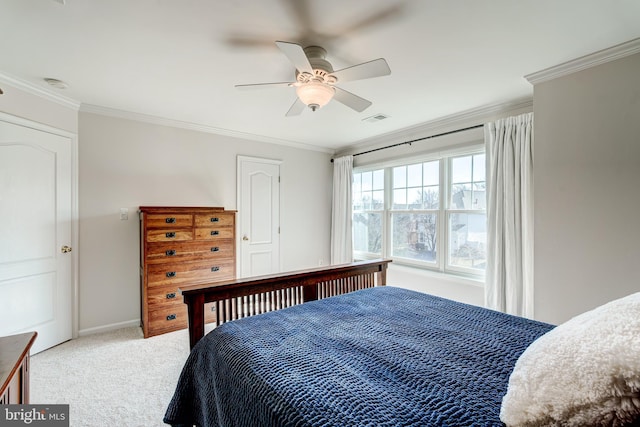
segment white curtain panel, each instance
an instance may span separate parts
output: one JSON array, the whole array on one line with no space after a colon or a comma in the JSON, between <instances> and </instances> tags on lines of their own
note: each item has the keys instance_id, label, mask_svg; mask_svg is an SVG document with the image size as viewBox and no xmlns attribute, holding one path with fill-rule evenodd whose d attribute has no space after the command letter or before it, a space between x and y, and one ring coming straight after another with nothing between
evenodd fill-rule
<instances>
[{"instance_id":1,"label":"white curtain panel","mask_svg":"<svg viewBox=\"0 0 640 427\"><path fill-rule=\"evenodd\" d=\"M485 294L485 305L489 308L516 315L533 318L533 164L532 151L533 129L533 112L492 122L484 125L485 134L487 173L487 258Z\"/></svg>"},{"instance_id":2,"label":"white curtain panel","mask_svg":"<svg viewBox=\"0 0 640 427\"><path fill-rule=\"evenodd\" d=\"M353 257L352 250L352 184L353 156L344 156L334 160L332 211L331 236L331 264L340 264L352 262Z\"/></svg>"}]
</instances>

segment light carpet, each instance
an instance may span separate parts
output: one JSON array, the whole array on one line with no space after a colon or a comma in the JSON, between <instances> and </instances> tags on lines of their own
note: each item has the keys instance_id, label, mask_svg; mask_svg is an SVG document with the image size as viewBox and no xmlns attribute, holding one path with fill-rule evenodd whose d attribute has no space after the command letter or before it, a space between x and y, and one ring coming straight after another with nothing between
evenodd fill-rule
<instances>
[{"instance_id":1,"label":"light carpet","mask_svg":"<svg viewBox=\"0 0 640 427\"><path fill-rule=\"evenodd\" d=\"M78 338L32 356L31 363L30 401L35 404L70 404L70 426L113 426L142 427L167 426L161 421L172 396L183 365L189 353L189 338L186 330L179 331L144 339L140 327L133 327Z\"/></svg>"}]
</instances>

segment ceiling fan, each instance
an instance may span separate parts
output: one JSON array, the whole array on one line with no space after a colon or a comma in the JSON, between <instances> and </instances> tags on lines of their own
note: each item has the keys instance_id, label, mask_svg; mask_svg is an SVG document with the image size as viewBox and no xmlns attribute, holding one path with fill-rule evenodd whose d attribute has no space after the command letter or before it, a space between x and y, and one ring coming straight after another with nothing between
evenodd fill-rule
<instances>
[{"instance_id":1,"label":"ceiling fan","mask_svg":"<svg viewBox=\"0 0 640 427\"><path fill-rule=\"evenodd\" d=\"M315 111L327 104L330 100L334 99L358 112L362 112L372 104L371 102L336 86L337 83L371 78L389 75L391 71L385 59L381 58L335 71L332 66L325 58L327 53L324 48L317 46L309 46L304 48L299 44L281 41L275 41L276 44L296 68L295 81L287 82L251 84L235 85L239 89L250 89L279 86L295 87L297 99L287 112L286 116L300 115L306 106Z\"/></svg>"}]
</instances>

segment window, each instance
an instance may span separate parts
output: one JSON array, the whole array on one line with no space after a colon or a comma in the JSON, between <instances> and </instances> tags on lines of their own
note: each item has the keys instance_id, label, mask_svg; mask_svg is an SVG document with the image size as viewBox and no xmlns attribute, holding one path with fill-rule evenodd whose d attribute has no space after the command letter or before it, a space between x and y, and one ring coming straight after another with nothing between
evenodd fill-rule
<instances>
[{"instance_id":1,"label":"window","mask_svg":"<svg viewBox=\"0 0 640 427\"><path fill-rule=\"evenodd\" d=\"M485 156L483 152L436 158L370 170L355 170L353 177L353 221L354 257L360 259L383 256L393 258L395 262L451 273L479 276L484 275L486 260L486 195Z\"/></svg>"},{"instance_id":2,"label":"window","mask_svg":"<svg viewBox=\"0 0 640 427\"><path fill-rule=\"evenodd\" d=\"M447 269L476 273L484 272L486 264L486 199L485 154L476 154L450 158L450 185L448 186L450 197L447 210L448 236Z\"/></svg>"},{"instance_id":3,"label":"window","mask_svg":"<svg viewBox=\"0 0 640 427\"><path fill-rule=\"evenodd\" d=\"M392 202L390 211L392 235L391 256L402 257L407 259L416 260L435 265L437 261L437 240L439 217L440 183L439 172L440 168L439 161L432 161L428 162L400 166L392 168Z\"/></svg>"},{"instance_id":4,"label":"window","mask_svg":"<svg viewBox=\"0 0 640 427\"><path fill-rule=\"evenodd\" d=\"M384 206L384 169L358 173L354 173L353 178L352 192L353 204L353 229L354 251L362 253L367 253L376 256L382 256L382 241L383 237L382 230Z\"/></svg>"}]
</instances>

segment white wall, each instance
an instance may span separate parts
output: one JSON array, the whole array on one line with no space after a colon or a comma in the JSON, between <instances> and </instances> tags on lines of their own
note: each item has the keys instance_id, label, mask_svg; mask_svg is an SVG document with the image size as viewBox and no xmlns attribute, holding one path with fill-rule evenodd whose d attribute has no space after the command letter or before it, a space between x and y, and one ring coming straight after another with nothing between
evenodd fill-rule
<instances>
[{"instance_id":1,"label":"white wall","mask_svg":"<svg viewBox=\"0 0 640 427\"><path fill-rule=\"evenodd\" d=\"M0 86L5 94L0 95L0 111L9 114L43 124L75 134L77 133L78 123L78 108L60 103L32 94L10 85L0 82Z\"/></svg>"},{"instance_id":2,"label":"white wall","mask_svg":"<svg viewBox=\"0 0 640 427\"><path fill-rule=\"evenodd\" d=\"M535 294L535 318L557 324L605 302L640 290L640 160L640 53L534 86L535 140L534 144Z\"/></svg>"},{"instance_id":3,"label":"white wall","mask_svg":"<svg viewBox=\"0 0 640 427\"><path fill-rule=\"evenodd\" d=\"M409 289L434 295L473 305L484 306L484 284L482 281L420 269L391 262L388 267L387 278L387 285Z\"/></svg>"},{"instance_id":4,"label":"white wall","mask_svg":"<svg viewBox=\"0 0 640 427\"><path fill-rule=\"evenodd\" d=\"M141 205L223 206L228 209L236 209L236 157L240 155L282 160L281 171L281 257L284 271L317 266L320 259L329 260L329 249L332 168L329 154L319 152L257 142L200 132L81 112L79 117L80 209L80 333L95 330L106 326L138 322L140 307L139 276L139 225L136 210ZM129 208L129 220L121 221L118 214L121 207Z\"/></svg>"}]
</instances>

